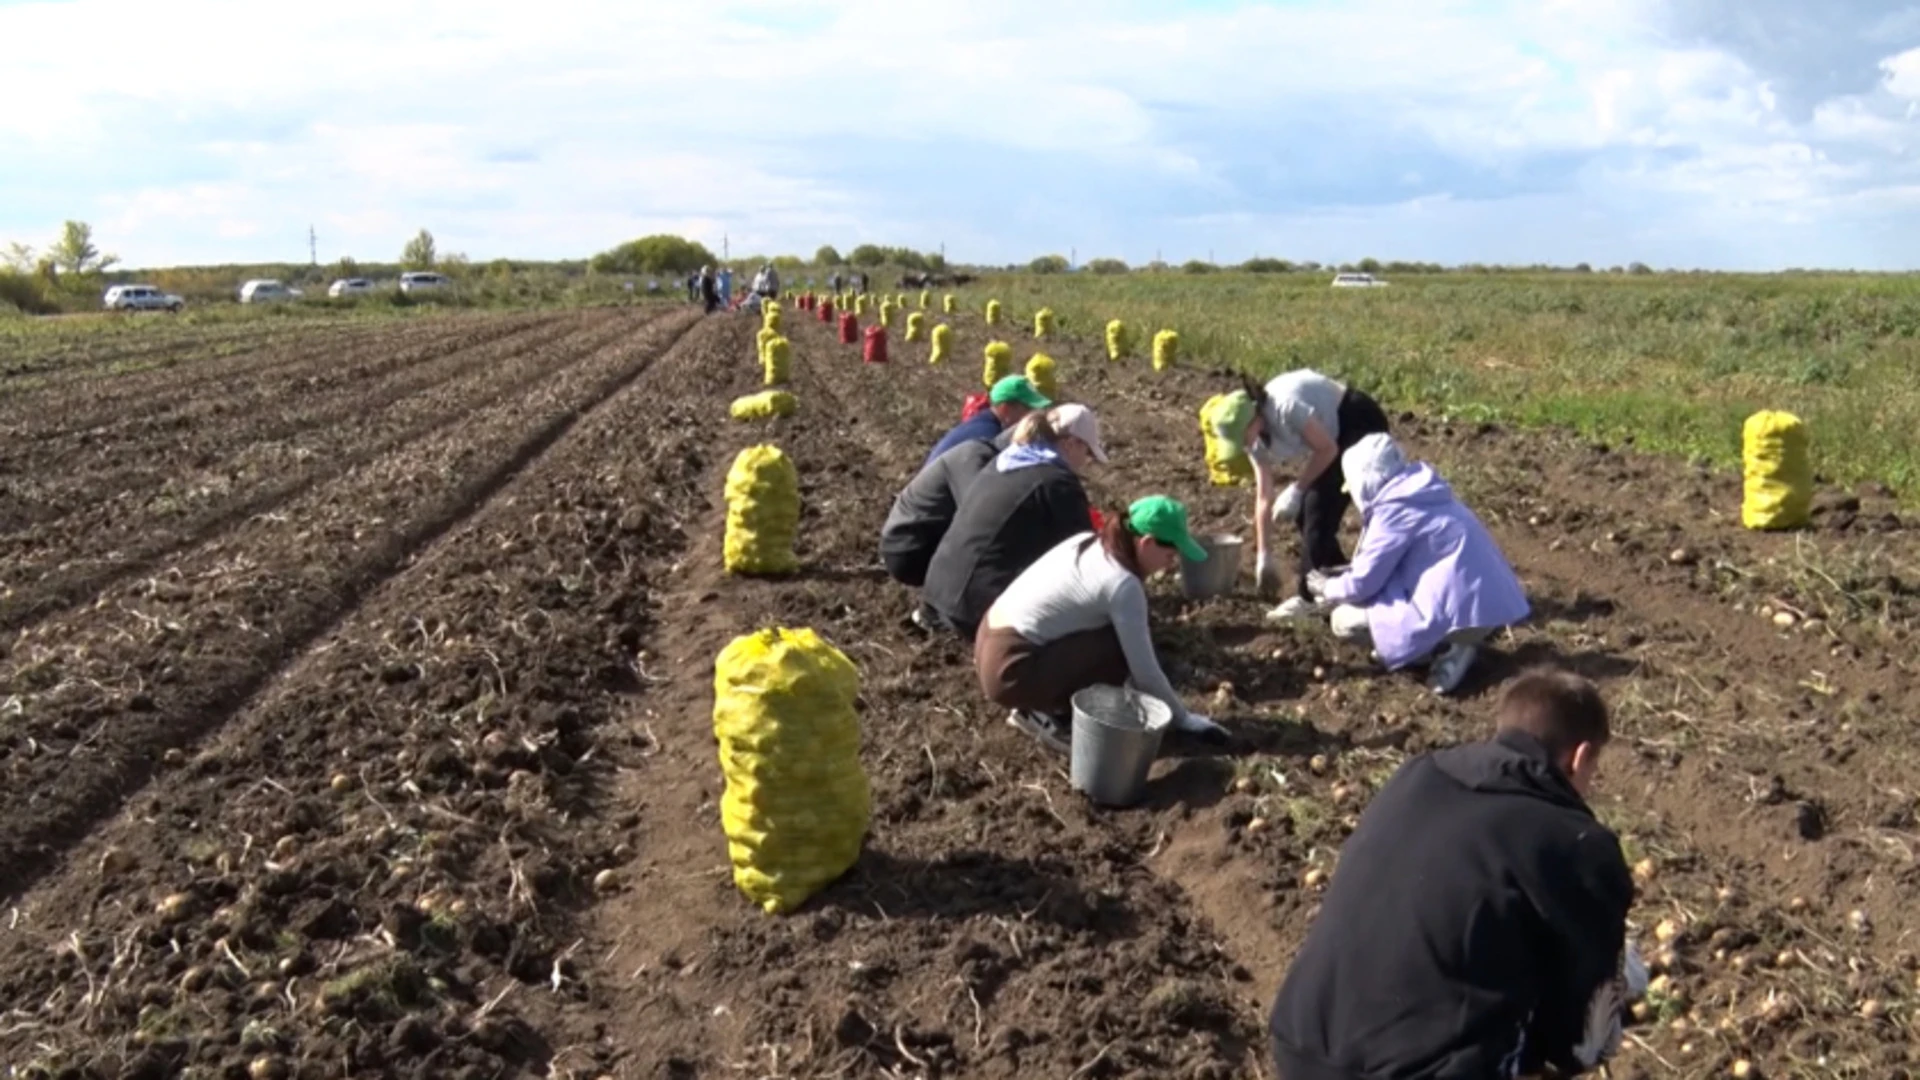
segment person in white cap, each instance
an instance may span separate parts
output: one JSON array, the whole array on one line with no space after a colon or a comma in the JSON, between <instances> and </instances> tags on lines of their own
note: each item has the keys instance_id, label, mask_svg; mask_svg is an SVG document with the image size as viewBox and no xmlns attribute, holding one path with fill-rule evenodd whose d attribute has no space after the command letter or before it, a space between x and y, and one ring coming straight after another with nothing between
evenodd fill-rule
<instances>
[{"instance_id":1,"label":"person in white cap","mask_svg":"<svg viewBox=\"0 0 1920 1080\"><path fill-rule=\"evenodd\" d=\"M1487 637L1496 629L1519 622L1531 613L1525 591L1490 533L1429 464L1409 461L1389 435L1366 435L1342 455L1345 486L1362 518L1362 533L1351 565L1336 577L1316 570L1309 574L1309 591L1322 606L1331 606L1332 630L1343 640L1369 643L1389 671L1432 660L1428 682L1434 693L1449 694L1459 687Z\"/></svg>"},{"instance_id":2,"label":"person in white cap","mask_svg":"<svg viewBox=\"0 0 1920 1080\"><path fill-rule=\"evenodd\" d=\"M1083 404L1066 404L1029 414L1016 426L1010 443L965 491L953 520L930 561L922 591L922 618L948 627L970 642L990 607L1017 576L1057 544L1091 528L1091 505L1080 478L1096 463L1107 462L1096 415Z\"/></svg>"}]
</instances>

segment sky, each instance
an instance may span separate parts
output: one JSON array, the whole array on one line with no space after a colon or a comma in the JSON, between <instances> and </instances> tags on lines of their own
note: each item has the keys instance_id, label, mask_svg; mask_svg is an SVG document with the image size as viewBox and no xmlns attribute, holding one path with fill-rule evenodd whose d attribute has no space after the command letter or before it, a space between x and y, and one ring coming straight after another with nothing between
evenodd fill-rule
<instances>
[{"instance_id":1,"label":"sky","mask_svg":"<svg viewBox=\"0 0 1920 1080\"><path fill-rule=\"evenodd\" d=\"M133 266L305 260L311 226L321 259L393 260L418 228L469 258L579 258L655 231L686 235L739 257L876 243L944 251L956 262L1009 263L1056 251L1076 258L1382 260L1763 270L1802 267L1909 269L1920 265L1920 0L978 0L956 3L769 0L342 0L296 5L196 0L0 0L9 108L0 111L0 240L45 245L69 217L92 223L99 244Z\"/></svg>"}]
</instances>

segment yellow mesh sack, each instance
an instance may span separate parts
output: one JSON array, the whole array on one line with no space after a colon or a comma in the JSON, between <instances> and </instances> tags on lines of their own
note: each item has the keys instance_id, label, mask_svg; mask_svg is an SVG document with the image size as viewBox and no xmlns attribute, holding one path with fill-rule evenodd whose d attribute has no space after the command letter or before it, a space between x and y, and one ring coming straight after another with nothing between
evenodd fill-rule
<instances>
[{"instance_id":1,"label":"yellow mesh sack","mask_svg":"<svg viewBox=\"0 0 1920 1080\"><path fill-rule=\"evenodd\" d=\"M908 299L907 294L903 293L895 294L894 301L894 305L897 310L904 311L908 306Z\"/></svg>"},{"instance_id":2,"label":"yellow mesh sack","mask_svg":"<svg viewBox=\"0 0 1920 1080\"><path fill-rule=\"evenodd\" d=\"M985 312L985 320L987 325L996 326L1000 324L1002 316L1002 308L999 300L989 300L986 305Z\"/></svg>"},{"instance_id":3,"label":"yellow mesh sack","mask_svg":"<svg viewBox=\"0 0 1920 1080\"><path fill-rule=\"evenodd\" d=\"M1052 336L1055 328L1055 314L1051 308L1043 308L1035 313L1033 334L1036 339L1044 339Z\"/></svg>"},{"instance_id":4,"label":"yellow mesh sack","mask_svg":"<svg viewBox=\"0 0 1920 1080\"><path fill-rule=\"evenodd\" d=\"M1053 400L1057 395L1059 387L1056 364L1052 358L1044 354L1034 354L1027 363L1024 374L1030 383L1044 396Z\"/></svg>"},{"instance_id":5,"label":"yellow mesh sack","mask_svg":"<svg viewBox=\"0 0 1920 1080\"><path fill-rule=\"evenodd\" d=\"M778 305L768 301L763 308L763 329L770 329L778 333L782 328L782 312Z\"/></svg>"},{"instance_id":6,"label":"yellow mesh sack","mask_svg":"<svg viewBox=\"0 0 1920 1080\"><path fill-rule=\"evenodd\" d=\"M920 312L912 312L907 315L904 338L908 342L916 342L923 339L925 316Z\"/></svg>"},{"instance_id":7,"label":"yellow mesh sack","mask_svg":"<svg viewBox=\"0 0 1920 1080\"><path fill-rule=\"evenodd\" d=\"M951 294L944 294L942 300L942 311L946 314L953 314L957 311L956 298Z\"/></svg>"},{"instance_id":8,"label":"yellow mesh sack","mask_svg":"<svg viewBox=\"0 0 1920 1080\"><path fill-rule=\"evenodd\" d=\"M868 306L868 297L863 294L854 297L854 312L857 317L864 317Z\"/></svg>"},{"instance_id":9,"label":"yellow mesh sack","mask_svg":"<svg viewBox=\"0 0 1920 1080\"><path fill-rule=\"evenodd\" d=\"M778 330L763 326L756 334L756 356L759 362L764 365L766 358L766 346L769 341L781 336Z\"/></svg>"},{"instance_id":10,"label":"yellow mesh sack","mask_svg":"<svg viewBox=\"0 0 1920 1080\"><path fill-rule=\"evenodd\" d=\"M777 575L797 572L798 562L793 550L800 510L797 471L789 458L774 445L760 445L741 450L726 478L727 517L723 546L725 570L734 574Z\"/></svg>"},{"instance_id":11,"label":"yellow mesh sack","mask_svg":"<svg viewBox=\"0 0 1920 1080\"><path fill-rule=\"evenodd\" d=\"M949 355L952 331L949 325L943 323L935 326L931 333L931 347L928 364L937 365L943 363Z\"/></svg>"},{"instance_id":12,"label":"yellow mesh sack","mask_svg":"<svg viewBox=\"0 0 1920 1080\"><path fill-rule=\"evenodd\" d=\"M730 405L730 416L737 420L755 420L791 416L797 409L797 401L791 393L781 390L772 390L736 398Z\"/></svg>"},{"instance_id":13,"label":"yellow mesh sack","mask_svg":"<svg viewBox=\"0 0 1920 1080\"><path fill-rule=\"evenodd\" d=\"M1161 330L1153 339L1152 354L1152 365L1155 371L1164 371L1174 366L1178 358L1179 337L1176 331L1170 330Z\"/></svg>"},{"instance_id":14,"label":"yellow mesh sack","mask_svg":"<svg viewBox=\"0 0 1920 1080\"><path fill-rule=\"evenodd\" d=\"M919 294L919 308L924 311L930 308L931 300L931 295L930 290L922 290Z\"/></svg>"},{"instance_id":15,"label":"yellow mesh sack","mask_svg":"<svg viewBox=\"0 0 1920 1080\"><path fill-rule=\"evenodd\" d=\"M984 348L985 362L983 373L984 384L989 387L1012 373L1012 351L1010 345L1004 342L995 341L990 343Z\"/></svg>"},{"instance_id":16,"label":"yellow mesh sack","mask_svg":"<svg viewBox=\"0 0 1920 1080\"><path fill-rule=\"evenodd\" d=\"M1810 522L1814 483L1809 450L1809 435L1803 421L1789 412L1767 410L1753 414L1743 426L1744 494L1741 520L1748 529L1771 530L1803 527Z\"/></svg>"},{"instance_id":17,"label":"yellow mesh sack","mask_svg":"<svg viewBox=\"0 0 1920 1080\"><path fill-rule=\"evenodd\" d=\"M878 306L878 325L884 328L891 328L893 318L896 308L891 300L882 300Z\"/></svg>"},{"instance_id":18,"label":"yellow mesh sack","mask_svg":"<svg viewBox=\"0 0 1920 1080\"><path fill-rule=\"evenodd\" d=\"M1107 349L1110 362L1116 362L1128 357L1131 344L1126 326L1123 321L1116 319L1107 324L1105 334Z\"/></svg>"},{"instance_id":19,"label":"yellow mesh sack","mask_svg":"<svg viewBox=\"0 0 1920 1080\"><path fill-rule=\"evenodd\" d=\"M766 343L763 353L764 383L769 386L780 386L790 382L790 341L784 337L777 335Z\"/></svg>"},{"instance_id":20,"label":"yellow mesh sack","mask_svg":"<svg viewBox=\"0 0 1920 1080\"><path fill-rule=\"evenodd\" d=\"M715 659L713 723L725 785L720 810L736 886L770 915L791 912L848 871L857 861L870 823L872 794L860 760L860 732L855 703L859 687L858 671L849 659L811 629L773 629L735 638Z\"/></svg>"},{"instance_id":21,"label":"yellow mesh sack","mask_svg":"<svg viewBox=\"0 0 1920 1080\"><path fill-rule=\"evenodd\" d=\"M1205 458L1210 481L1214 486L1238 486L1251 482L1254 474L1251 457L1244 453L1230 459L1224 454L1225 443L1217 437L1212 421L1215 410L1223 405L1230 395L1220 394L1208 399L1199 411L1199 424L1205 443Z\"/></svg>"}]
</instances>

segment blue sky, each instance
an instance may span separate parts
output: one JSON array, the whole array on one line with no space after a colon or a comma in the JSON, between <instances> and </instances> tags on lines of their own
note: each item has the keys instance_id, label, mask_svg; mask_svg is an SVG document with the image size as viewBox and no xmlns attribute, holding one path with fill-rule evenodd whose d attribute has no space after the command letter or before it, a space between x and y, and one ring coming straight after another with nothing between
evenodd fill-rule
<instances>
[{"instance_id":1,"label":"blue sky","mask_svg":"<svg viewBox=\"0 0 1920 1080\"><path fill-rule=\"evenodd\" d=\"M311 223L322 258L392 259L418 227L473 259L579 257L647 232L674 231L741 253L779 253L871 242L946 249L955 260L1006 263L1053 251L1129 259L1363 258L1750 269L1814 266L1902 269L1920 266L1920 1L1882 0L1154 0L969 0L969 6L773 0L332 1L317 5L0 0L0 33L15 107L0 113L0 242L46 243L66 217L91 221L101 244L134 266L303 259Z\"/></svg>"}]
</instances>

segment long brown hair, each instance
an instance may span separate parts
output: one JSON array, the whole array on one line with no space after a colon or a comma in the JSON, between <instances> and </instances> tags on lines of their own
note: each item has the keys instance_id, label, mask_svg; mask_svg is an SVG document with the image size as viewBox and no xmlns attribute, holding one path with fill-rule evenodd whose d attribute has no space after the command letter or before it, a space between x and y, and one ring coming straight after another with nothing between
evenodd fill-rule
<instances>
[{"instance_id":1,"label":"long brown hair","mask_svg":"<svg viewBox=\"0 0 1920 1080\"><path fill-rule=\"evenodd\" d=\"M1016 425L1011 441L1013 445L1026 446L1037 444L1047 446L1054 446L1059 442L1060 434L1053 426L1052 419L1047 410L1033 410Z\"/></svg>"},{"instance_id":2,"label":"long brown hair","mask_svg":"<svg viewBox=\"0 0 1920 1080\"><path fill-rule=\"evenodd\" d=\"M1140 535L1133 530L1124 513L1107 511L1103 525L1098 535L1099 541L1108 556L1136 577L1143 577L1139 561L1136 543Z\"/></svg>"}]
</instances>

